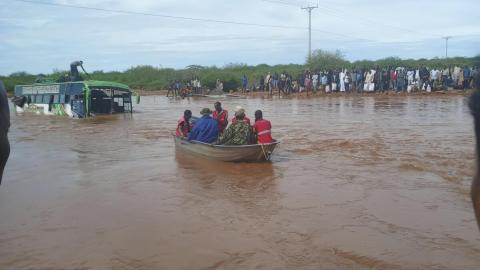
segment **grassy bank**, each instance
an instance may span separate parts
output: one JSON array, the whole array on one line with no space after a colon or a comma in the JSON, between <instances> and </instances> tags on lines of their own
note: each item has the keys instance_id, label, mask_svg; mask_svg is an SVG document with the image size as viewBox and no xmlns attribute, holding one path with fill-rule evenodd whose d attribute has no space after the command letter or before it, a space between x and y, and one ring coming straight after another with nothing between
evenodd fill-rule
<instances>
[{"instance_id":1,"label":"grassy bank","mask_svg":"<svg viewBox=\"0 0 480 270\"><path fill-rule=\"evenodd\" d=\"M254 84L258 85L260 78L268 73L280 73L285 72L291 75L293 79L299 78L304 70L308 69L315 71L344 68L355 69L390 68L400 66L410 68L424 67L442 69L447 67L460 66L477 66L479 62L479 57L468 58L460 57L445 59L403 59L391 57L374 61L365 60L352 62L345 60L339 51L334 53L317 50L309 61L303 65L295 64L269 66L265 64L250 66L243 64L230 64L221 68L192 65L182 69L160 68L149 66L136 66L122 72L116 71L109 72L99 71L91 72L90 79L120 82L128 85L132 88L144 91L150 91L160 89L167 89L176 80L186 83L196 77L200 79L202 86L211 89L215 88L216 79L223 81L225 91L238 89L241 85L241 79L244 74L248 77L250 87ZM0 76L0 80L3 80L9 92L13 91L15 85L34 83L37 76L23 72L16 72L6 76ZM51 81L55 81L68 71L60 71L46 75Z\"/></svg>"}]
</instances>

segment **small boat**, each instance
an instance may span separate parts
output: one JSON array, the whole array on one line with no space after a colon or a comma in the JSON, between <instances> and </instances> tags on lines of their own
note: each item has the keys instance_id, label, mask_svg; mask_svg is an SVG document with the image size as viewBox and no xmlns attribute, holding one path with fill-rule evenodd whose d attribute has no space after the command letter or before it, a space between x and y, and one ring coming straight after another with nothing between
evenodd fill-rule
<instances>
[{"instance_id":1,"label":"small boat","mask_svg":"<svg viewBox=\"0 0 480 270\"><path fill-rule=\"evenodd\" d=\"M238 145L217 145L194 141L190 141L173 135L175 141L175 145L177 149L202 157L209 159L223 161L228 161L232 162L237 161L247 161L251 162L256 161L268 161L270 158L275 148L279 143L278 141L266 144Z\"/></svg>"}]
</instances>

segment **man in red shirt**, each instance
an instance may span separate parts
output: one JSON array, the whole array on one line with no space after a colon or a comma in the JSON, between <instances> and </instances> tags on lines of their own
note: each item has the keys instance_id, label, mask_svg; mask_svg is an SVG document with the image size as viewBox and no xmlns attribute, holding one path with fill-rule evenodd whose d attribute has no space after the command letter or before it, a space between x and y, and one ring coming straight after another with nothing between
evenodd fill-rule
<instances>
[{"instance_id":1,"label":"man in red shirt","mask_svg":"<svg viewBox=\"0 0 480 270\"><path fill-rule=\"evenodd\" d=\"M243 122L246 124L251 125L250 119L245 115L245 111L241 106L237 106L235 111L235 115L238 113L243 113L244 115ZM231 121L233 126L234 125L238 122L236 116L235 116L234 116Z\"/></svg>"},{"instance_id":2,"label":"man in red shirt","mask_svg":"<svg viewBox=\"0 0 480 270\"><path fill-rule=\"evenodd\" d=\"M215 119L218 123L218 125L219 133L223 133L228 124L228 111L222 109L221 103L219 102L215 102L214 107L215 107L215 111L213 113L213 119Z\"/></svg>"},{"instance_id":3,"label":"man in red shirt","mask_svg":"<svg viewBox=\"0 0 480 270\"><path fill-rule=\"evenodd\" d=\"M255 113L255 122L253 126L254 132L255 132L257 136L257 140L259 144L272 143L273 141L271 134L271 125L270 121L263 119L263 114L261 110L257 110Z\"/></svg>"}]
</instances>

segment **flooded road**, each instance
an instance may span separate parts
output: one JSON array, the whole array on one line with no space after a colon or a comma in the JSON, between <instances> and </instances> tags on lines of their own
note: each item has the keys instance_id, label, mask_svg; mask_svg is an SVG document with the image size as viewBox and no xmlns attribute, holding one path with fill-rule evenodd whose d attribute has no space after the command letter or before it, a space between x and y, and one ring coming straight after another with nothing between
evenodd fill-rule
<instances>
[{"instance_id":1,"label":"flooded road","mask_svg":"<svg viewBox=\"0 0 480 270\"><path fill-rule=\"evenodd\" d=\"M134 115L119 115L83 120L31 115L13 115L10 137L12 152L0 191L0 269L480 269L480 234L477 229L468 193L474 169L474 141L472 123L465 96L365 97L326 97L314 99L222 99L225 108L230 110L241 104L252 119L254 110L263 109L265 118L272 121L274 137L282 141L269 163L224 163L197 159L175 151L171 134L184 110L190 107L196 116L203 106L213 107L214 99L174 100L153 96L143 98Z\"/></svg>"}]
</instances>

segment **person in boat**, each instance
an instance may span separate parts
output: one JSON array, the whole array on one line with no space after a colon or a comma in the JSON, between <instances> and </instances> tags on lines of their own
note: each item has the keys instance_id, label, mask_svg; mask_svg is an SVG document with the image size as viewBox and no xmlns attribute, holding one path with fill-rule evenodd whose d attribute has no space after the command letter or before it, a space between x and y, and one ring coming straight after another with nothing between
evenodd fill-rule
<instances>
[{"instance_id":1,"label":"person in boat","mask_svg":"<svg viewBox=\"0 0 480 270\"><path fill-rule=\"evenodd\" d=\"M272 143L273 139L271 135L271 130L272 126L270 121L263 119L263 114L261 110L257 110L255 113L255 122L253 126L253 129L257 139L258 144Z\"/></svg>"},{"instance_id":2,"label":"person in boat","mask_svg":"<svg viewBox=\"0 0 480 270\"><path fill-rule=\"evenodd\" d=\"M480 73L475 78L474 82L476 90L474 94L470 98L469 104L472 115L474 119L474 127L476 138L476 155L477 163L476 174L472 181L471 188L471 197L476 218L478 226L480 230Z\"/></svg>"},{"instance_id":3,"label":"person in boat","mask_svg":"<svg viewBox=\"0 0 480 270\"><path fill-rule=\"evenodd\" d=\"M243 119L243 122L247 124L251 125L250 119L246 116L245 111L241 106L237 106L235 112L236 113L240 111L243 111L245 115ZM234 116L231 121L231 124L234 125L238 122L238 121L236 117L237 116Z\"/></svg>"},{"instance_id":4,"label":"person in boat","mask_svg":"<svg viewBox=\"0 0 480 270\"><path fill-rule=\"evenodd\" d=\"M218 125L217 121L211 117L212 111L208 108L203 108L200 113L203 116L197 120L193 128L188 136L188 140L192 140L207 143L212 143L216 141L218 137L219 132Z\"/></svg>"},{"instance_id":5,"label":"person in boat","mask_svg":"<svg viewBox=\"0 0 480 270\"><path fill-rule=\"evenodd\" d=\"M10 152L10 146L8 138L8 133L10 125L10 115L8 102L6 90L4 86L3 81L0 80L0 185L2 181L3 172L9 156Z\"/></svg>"},{"instance_id":6,"label":"person in boat","mask_svg":"<svg viewBox=\"0 0 480 270\"><path fill-rule=\"evenodd\" d=\"M226 128L228 124L228 111L223 109L222 106L220 102L215 102L214 107L215 107L215 111L213 113L213 119L215 119L216 120L218 124L219 134L223 133Z\"/></svg>"},{"instance_id":7,"label":"person in boat","mask_svg":"<svg viewBox=\"0 0 480 270\"><path fill-rule=\"evenodd\" d=\"M189 110L185 110L184 112L184 116L178 120L178 122L176 132L176 136L179 137L188 137L188 135L191 131L192 129L192 125L190 122L190 121L192 117L192 112Z\"/></svg>"},{"instance_id":8,"label":"person in boat","mask_svg":"<svg viewBox=\"0 0 480 270\"><path fill-rule=\"evenodd\" d=\"M227 145L245 145L254 143L254 135L253 130L250 124L246 123L243 121L245 114L243 110L241 110L235 113L238 122L234 125L230 125L220 137L216 144Z\"/></svg>"}]
</instances>

